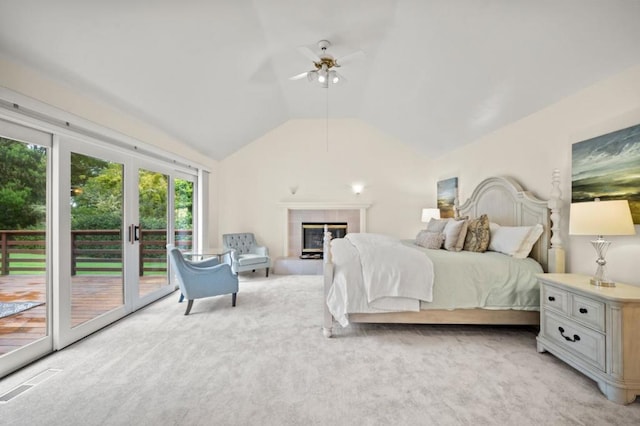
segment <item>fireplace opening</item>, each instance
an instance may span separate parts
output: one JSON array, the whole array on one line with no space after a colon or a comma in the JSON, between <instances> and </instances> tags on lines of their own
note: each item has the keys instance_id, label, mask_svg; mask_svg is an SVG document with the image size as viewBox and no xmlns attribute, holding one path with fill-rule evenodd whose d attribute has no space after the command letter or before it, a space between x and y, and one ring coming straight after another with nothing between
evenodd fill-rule
<instances>
[{"instance_id":1,"label":"fireplace opening","mask_svg":"<svg viewBox=\"0 0 640 426\"><path fill-rule=\"evenodd\" d=\"M324 226L327 225L327 230L332 233L332 238L343 238L347 233L347 222L341 222L327 223L325 222L302 222L302 253L300 257L302 259L322 259L323 255Z\"/></svg>"}]
</instances>

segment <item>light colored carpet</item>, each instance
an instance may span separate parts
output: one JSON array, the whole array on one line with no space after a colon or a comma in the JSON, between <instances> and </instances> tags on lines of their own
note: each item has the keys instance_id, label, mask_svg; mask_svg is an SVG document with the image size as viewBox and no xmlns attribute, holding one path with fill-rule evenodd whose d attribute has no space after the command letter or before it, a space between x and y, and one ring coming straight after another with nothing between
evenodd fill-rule
<instances>
[{"instance_id":1,"label":"light colored carpet","mask_svg":"<svg viewBox=\"0 0 640 426\"><path fill-rule=\"evenodd\" d=\"M61 372L0 407L0 423L6 425L415 425L583 425L640 424L640 401L624 407L608 401L592 381L548 354L536 353L535 331L529 328L466 326L361 326L338 329L335 339L322 337L321 276L274 276L267 278L242 277L237 307L232 309L230 295L195 301L191 315L185 317L176 293L103 330L4 379L0 384L3 393L48 368L60 368Z\"/></svg>"}]
</instances>

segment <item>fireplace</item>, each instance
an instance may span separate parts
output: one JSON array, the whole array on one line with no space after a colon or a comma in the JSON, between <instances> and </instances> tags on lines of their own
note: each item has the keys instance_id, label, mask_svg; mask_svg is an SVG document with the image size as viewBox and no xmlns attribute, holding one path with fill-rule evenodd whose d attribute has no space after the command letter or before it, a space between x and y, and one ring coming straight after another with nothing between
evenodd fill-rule
<instances>
[{"instance_id":1,"label":"fireplace","mask_svg":"<svg viewBox=\"0 0 640 426\"><path fill-rule=\"evenodd\" d=\"M348 232L351 233L367 232L366 219L366 214L369 204L340 203L330 202L283 202L284 234L284 245L282 253L288 258L297 260L301 264L308 264L314 262L305 262L306 259L301 259L303 238L302 229L302 223L321 223L322 225L332 223L347 223Z\"/></svg>"},{"instance_id":2,"label":"fireplace","mask_svg":"<svg viewBox=\"0 0 640 426\"><path fill-rule=\"evenodd\" d=\"M332 238L343 238L347 233L347 222L335 222L331 223L321 222L302 222L302 252L300 258L305 259L321 259L323 255L323 251L324 229L326 224L327 230L332 233Z\"/></svg>"}]
</instances>

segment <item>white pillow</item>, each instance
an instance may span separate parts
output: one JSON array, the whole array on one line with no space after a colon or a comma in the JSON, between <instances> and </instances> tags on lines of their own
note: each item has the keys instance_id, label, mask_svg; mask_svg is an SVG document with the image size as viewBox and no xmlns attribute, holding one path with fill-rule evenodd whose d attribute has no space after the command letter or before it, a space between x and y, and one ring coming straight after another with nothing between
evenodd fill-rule
<instances>
[{"instance_id":1,"label":"white pillow","mask_svg":"<svg viewBox=\"0 0 640 426\"><path fill-rule=\"evenodd\" d=\"M489 245L488 250L499 252L509 255L515 258L524 259L529 255L533 246L543 232L543 227L539 224L532 226L519 226L521 227L501 226L494 223L490 223L491 239Z\"/></svg>"},{"instance_id":2,"label":"white pillow","mask_svg":"<svg viewBox=\"0 0 640 426\"><path fill-rule=\"evenodd\" d=\"M451 251L461 251L464 245L466 235L467 227L467 220L451 220L446 223L443 232L445 236L444 241L444 249Z\"/></svg>"},{"instance_id":3,"label":"white pillow","mask_svg":"<svg viewBox=\"0 0 640 426\"><path fill-rule=\"evenodd\" d=\"M515 258L523 259L528 257L533 247L540 237L544 231L542 224L537 224L533 226L531 231L517 252L512 256Z\"/></svg>"}]
</instances>

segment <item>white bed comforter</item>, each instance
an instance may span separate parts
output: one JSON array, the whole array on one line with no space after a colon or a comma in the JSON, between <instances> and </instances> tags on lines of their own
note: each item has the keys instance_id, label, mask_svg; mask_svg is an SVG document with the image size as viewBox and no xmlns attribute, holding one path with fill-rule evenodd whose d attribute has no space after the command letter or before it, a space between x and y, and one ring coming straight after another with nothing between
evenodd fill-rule
<instances>
[{"instance_id":1,"label":"white bed comforter","mask_svg":"<svg viewBox=\"0 0 640 426\"><path fill-rule=\"evenodd\" d=\"M358 297L356 293L358 288L364 289L366 297L367 310L390 311L419 311L421 301L431 302L433 297L434 270L432 261L422 253L404 245L400 240L380 234L352 233L341 239L333 239L332 244L333 263L341 272L334 275L335 279L344 283L332 286L327 297L327 305L334 318L343 326L348 326L348 316L346 310L349 300ZM359 258L359 262L352 261Z\"/></svg>"}]
</instances>

